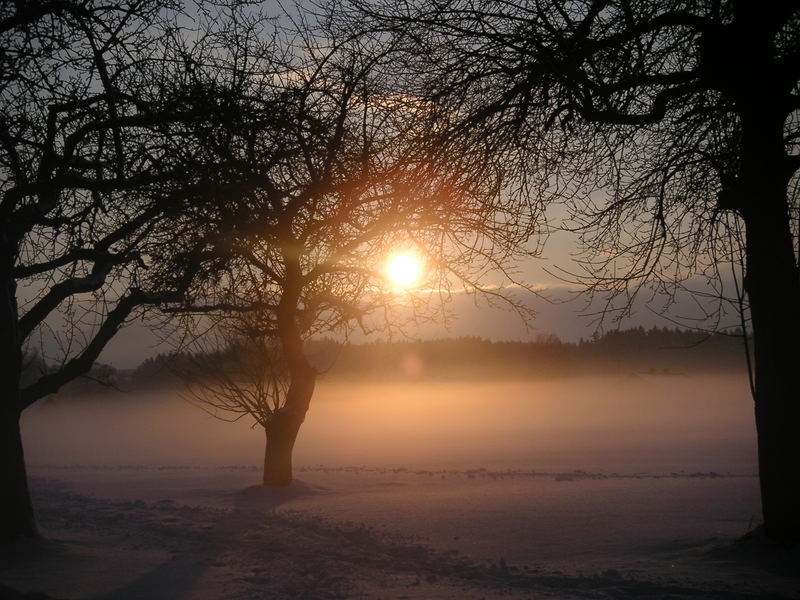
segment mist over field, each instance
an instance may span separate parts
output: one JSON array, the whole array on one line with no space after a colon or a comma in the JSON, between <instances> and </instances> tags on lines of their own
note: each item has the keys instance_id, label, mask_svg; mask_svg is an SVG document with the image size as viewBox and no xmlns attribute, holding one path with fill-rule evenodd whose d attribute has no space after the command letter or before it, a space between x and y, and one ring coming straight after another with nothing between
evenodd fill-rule
<instances>
[{"instance_id":1,"label":"mist over field","mask_svg":"<svg viewBox=\"0 0 800 600\"><path fill-rule=\"evenodd\" d=\"M144 597L153 594L185 595L189 598L266 597L311 597L482 598L516 587L524 591L584 586L594 590L610 586L611 597L638 597L645 581L650 595L673 594L658 582L683 577L686 597L734 576L753 592L783 594L793 583L744 565L709 566L707 557L752 529L760 513L753 407L740 337L673 329L640 327L570 343L548 335L529 342L493 341L476 337L345 344L330 338L310 339L303 349L320 375L293 452L293 482L285 487L263 485L265 431L251 416L217 412L188 392L187 384L212 404L228 393L238 411L252 384L260 384L269 360L255 347L231 346L219 352L158 354L125 372L98 363L90 379L75 382L24 412L22 427L33 492L51 536L89 530L135 553L141 545L170 553L179 548L182 563L160 556L150 561L132 558L141 577L105 579L99 562L71 578L73 596ZM334 573L362 568L366 557L378 557L374 565L349 577L348 591L340 594L330 580ZM62 590L55 568L50 589L22 578L8 580L20 588ZM239 378L233 387L220 386L220 373ZM287 526L293 542L276 543ZM110 381L127 393L98 385L97 380ZM181 580L196 569L200 579ZM459 573L445 584L442 573ZM213 540L193 541L211 531Z\"/></svg>"},{"instance_id":2,"label":"mist over field","mask_svg":"<svg viewBox=\"0 0 800 600\"><path fill-rule=\"evenodd\" d=\"M729 548L731 542L750 530L760 513L752 404L742 372L671 374L632 371L626 374L548 378L321 378L294 451L295 481L286 488L260 486L265 434L246 419L223 423L189 402L175 383L127 392L65 393L38 404L23 416L27 464L44 531L60 548L35 573L14 566L2 573L3 581L19 589L35 589L63 597L310 598L529 598L533 591L575 599L588 589L604 597L695 597L699 592L736 586L737 593L792 599L795 582L789 563L770 566L770 573ZM65 575L64 560L83 561ZM76 531L86 532L81 543L72 541Z\"/></svg>"},{"instance_id":3,"label":"mist over field","mask_svg":"<svg viewBox=\"0 0 800 600\"><path fill-rule=\"evenodd\" d=\"M553 379L460 381L456 380L397 382L321 380L297 443L295 465L362 465L378 467L472 468L616 471L708 471L752 473L756 467L752 404L743 375L672 375L633 374L622 376ZM22 419L29 465L109 465L136 464L188 466L261 465L265 434L246 416L231 424L214 418L188 401L180 386L161 389L52 398L27 411Z\"/></svg>"}]
</instances>

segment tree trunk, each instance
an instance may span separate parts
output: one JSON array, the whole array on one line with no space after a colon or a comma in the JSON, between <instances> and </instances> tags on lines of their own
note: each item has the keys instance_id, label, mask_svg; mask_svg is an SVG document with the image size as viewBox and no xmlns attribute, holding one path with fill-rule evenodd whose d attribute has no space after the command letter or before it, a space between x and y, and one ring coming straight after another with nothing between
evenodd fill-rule
<instances>
[{"instance_id":1,"label":"tree trunk","mask_svg":"<svg viewBox=\"0 0 800 600\"><path fill-rule=\"evenodd\" d=\"M29 493L19 422L19 388L22 365L22 358L17 329L17 319L16 286L12 278L6 278L0 285L0 453L0 521L0 543L12 542L22 536L32 536L36 534L35 520Z\"/></svg>"},{"instance_id":2,"label":"tree trunk","mask_svg":"<svg viewBox=\"0 0 800 600\"><path fill-rule=\"evenodd\" d=\"M0 419L0 444L2 444L2 457L0 457L0 504L3 508L0 514L0 543L10 543L23 536L30 537L37 534L32 505L29 492L19 422L19 415L14 411L7 410L7 398L4 398L2 412Z\"/></svg>"},{"instance_id":3,"label":"tree trunk","mask_svg":"<svg viewBox=\"0 0 800 600\"><path fill-rule=\"evenodd\" d=\"M800 389L797 371L797 348L800 343L800 278L790 224L788 185L796 166L786 152L784 129L795 80L781 71L775 60L774 32L789 17L779 2L763 10L748 2L734 4L735 15L728 47L737 44L737 73L728 73L727 84L741 121L740 162L736 176L742 197L739 208L746 227L746 261L745 284L752 321L755 376L754 396L762 506L765 533L773 540L800 542Z\"/></svg>"},{"instance_id":4,"label":"tree trunk","mask_svg":"<svg viewBox=\"0 0 800 600\"><path fill-rule=\"evenodd\" d=\"M266 433L266 445L264 462L263 481L264 485L282 486L289 485L292 481L292 452L301 426L305 418L315 386L316 372L308 366L304 366L301 370L293 375L285 405L275 413L265 429Z\"/></svg>"},{"instance_id":5,"label":"tree trunk","mask_svg":"<svg viewBox=\"0 0 800 600\"><path fill-rule=\"evenodd\" d=\"M299 415L287 412L279 412L272 419L266 432L266 445L264 461L263 480L263 485L282 486L289 485L292 481L292 453L298 433L304 419L304 415Z\"/></svg>"},{"instance_id":6,"label":"tree trunk","mask_svg":"<svg viewBox=\"0 0 800 600\"><path fill-rule=\"evenodd\" d=\"M800 280L794 254L785 199L785 191L773 190L774 196L744 215L747 231L746 253L747 269L745 285L749 300L754 339L755 387L755 407L762 506L765 532L772 540L800 542L800 403L797 370L797 346L800 342Z\"/></svg>"}]
</instances>

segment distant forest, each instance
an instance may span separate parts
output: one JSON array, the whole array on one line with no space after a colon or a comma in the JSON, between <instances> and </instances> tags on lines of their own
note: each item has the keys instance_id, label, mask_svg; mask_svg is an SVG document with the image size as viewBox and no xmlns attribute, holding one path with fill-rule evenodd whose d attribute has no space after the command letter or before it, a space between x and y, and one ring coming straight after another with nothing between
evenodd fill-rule
<instances>
[{"instance_id":1,"label":"distant forest","mask_svg":"<svg viewBox=\"0 0 800 600\"><path fill-rule=\"evenodd\" d=\"M573 376L642 374L675 375L703 372L741 372L747 368L741 331L734 331L729 334L709 334L686 330L663 328L644 329L640 327L621 331L613 331L577 342L564 342L554 335L542 336L531 342L496 342L474 337L419 341L379 341L362 344L346 344L330 339L312 340L307 343L307 352L316 368L324 372L327 379L367 379L398 380L435 378L454 379L533 378L560 378ZM97 364L88 377L71 383L64 391L72 394L99 391L108 386L130 389L166 385L177 381L180 374L190 373L198 361L196 356L176 353L158 355L144 361L133 371L118 371L107 365ZM48 368L40 358L29 357L27 372L30 377ZM213 356L222 363L236 360L236 349L230 349Z\"/></svg>"},{"instance_id":2,"label":"distant forest","mask_svg":"<svg viewBox=\"0 0 800 600\"><path fill-rule=\"evenodd\" d=\"M374 377L381 378L488 378L565 377L586 375L647 373L667 375L689 374L705 371L742 371L747 368L741 331L730 334L707 334L684 330L660 328L648 329L636 328L622 331L614 331L576 342L563 342L556 335L542 336L531 342L495 342L479 338L464 338L422 341L382 342L343 346L328 340L317 342L318 348L311 346L308 351L320 368L329 369L327 377L344 378Z\"/></svg>"}]
</instances>

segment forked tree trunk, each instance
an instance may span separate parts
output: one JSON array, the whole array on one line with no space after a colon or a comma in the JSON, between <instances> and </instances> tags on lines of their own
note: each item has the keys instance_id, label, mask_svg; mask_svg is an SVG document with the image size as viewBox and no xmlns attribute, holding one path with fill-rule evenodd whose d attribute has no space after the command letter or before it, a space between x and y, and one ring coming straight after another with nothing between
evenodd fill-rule
<instances>
[{"instance_id":1,"label":"forked tree trunk","mask_svg":"<svg viewBox=\"0 0 800 600\"><path fill-rule=\"evenodd\" d=\"M289 485L292 481L292 455L295 443L301 426L305 418L315 386L316 372L311 368L306 366L299 372L294 374L288 393L285 406L276 412L265 429L266 435L266 445L264 462L263 485L282 486Z\"/></svg>"}]
</instances>

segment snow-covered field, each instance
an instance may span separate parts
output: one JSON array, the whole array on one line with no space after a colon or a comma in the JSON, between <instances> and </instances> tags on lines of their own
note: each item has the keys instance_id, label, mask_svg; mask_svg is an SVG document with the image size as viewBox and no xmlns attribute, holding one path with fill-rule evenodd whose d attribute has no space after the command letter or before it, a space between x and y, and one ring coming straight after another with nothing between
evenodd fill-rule
<instances>
[{"instance_id":1,"label":"snow-covered field","mask_svg":"<svg viewBox=\"0 0 800 600\"><path fill-rule=\"evenodd\" d=\"M55 598L314 598L800 598L800 555L797 550L775 549L758 538L742 543L736 540L757 523L759 511L751 401L739 377L642 377L506 382L321 383L296 447L296 482L285 490L258 487L264 434L243 421L224 424L170 393L126 394L90 399L60 399L32 408L24 418L24 436L35 503L44 538L3 550L0 582L19 590L45 593Z\"/></svg>"}]
</instances>

